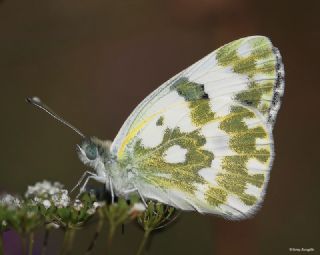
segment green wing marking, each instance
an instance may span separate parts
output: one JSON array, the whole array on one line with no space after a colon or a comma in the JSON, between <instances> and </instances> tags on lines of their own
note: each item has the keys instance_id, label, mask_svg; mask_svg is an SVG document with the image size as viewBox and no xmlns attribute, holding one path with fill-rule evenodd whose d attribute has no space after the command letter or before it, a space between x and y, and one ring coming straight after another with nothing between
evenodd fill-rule
<instances>
[{"instance_id":1,"label":"green wing marking","mask_svg":"<svg viewBox=\"0 0 320 255\"><path fill-rule=\"evenodd\" d=\"M253 37L249 41L245 38L240 39L223 46L217 50L216 57L219 65L226 67L231 67L234 72L239 74L246 75L249 81L249 88L235 95L235 99L247 105L253 106L261 112L265 117L269 114L275 83L277 76L277 61L272 44L266 37ZM243 56L240 55L238 51L242 44L247 44L250 48L248 52ZM255 75L264 75L265 79L260 80L255 78Z\"/></svg>"},{"instance_id":2,"label":"green wing marking","mask_svg":"<svg viewBox=\"0 0 320 255\"><path fill-rule=\"evenodd\" d=\"M257 202L257 197L250 195L244 193L247 183L254 185L257 187L261 188L264 182L265 178L263 174L254 174L252 175L248 174L247 164L250 158L254 158L263 163L267 163L271 156L270 151L264 148L258 149L256 147L256 138L267 138L267 131L261 126L249 129L243 121L244 118L250 118L254 117L254 113L243 107L236 106L232 108L229 118L221 122L220 128L230 135L230 147L238 154L234 156L227 156L223 159L222 168L223 169L222 173L218 174L217 179L219 186L229 193L235 194L247 205L252 205Z\"/></svg>"},{"instance_id":3,"label":"green wing marking","mask_svg":"<svg viewBox=\"0 0 320 255\"><path fill-rule=\"evenodd\" d=\"M210 107L210 101L207 94L205 93L203 84L199 84L195 82L191 82L188 78L182 77L175 82L172 86L172 90L176 90L185 100L187 102L191 112L191 118L193 123L197 126L202 126L207 123L213 120L215 116Z\"/></svg>"},{"instance_id":4,"label":"green wing marking","mask_svg":"<svg viewBox=\"0 0 320 255\"><path fill-rule=\"evenodd\" d=\"M175 188L186 192L190 194L194 192L196 183L204 183L202 178L198 174L198 170L203 168L210 167L214 157L212 153L203 149L202 148L206 141L205 137L201 135L198 130L188 133L181 132L178 127L174 129L166 129L162 143L154 148L145 148L142 144L140 140L135 144L133 158L139 160L135 162L143 174L149 181L153 182L162 187L169 188ZM181 163L172 164L165 161L163 156L166 150L175 145L178 145L183 148L187 149L186 159L185 162ZM161 174L170 176L169 178L161 177Z\"/></svg>"},{"instance_id":5,"label":"green wing marking","mask_svg":"<svg viewBox=\"0 0 320 255\"><path fill-rule=\"evenodd\" d=\"M206 180L199 175L199 171L204 168L210 168L214 157L213 153L203 148L206 142L206 137L200 134L199 129L189 133L180 131L178 127L174 129L166 129L162 143L153 148L145 148L140 139L135 143L133 157L134 164L150 184L156 185L166 189L173 189L182 191L190 195L195 195L196 187L199 184L209 184ZM252 195L246 194L245 191L247 184L251 184L261 188L265 180L264 174L255 174L249 175L247 167L248 161L253 158L263 163L267 163L271 158L270 150L264 148L258 149L256 143L256 138L267 138L267 132L265 127L261 126L249 129L243 120L250 118L256 118L255 113L244 107L236 105L220 124L220 129L226 132L226 135L230 136L230 147L235 153L235 155L223 157L220 173L216 176L217 186L209 185L210 187L205 195L207 202L212 206L218 206L226 202L227 196L231 194L237 196L247 205L254 205L259 198ZM183 148L187 149L186 161L182 163L172 164L165 161L163 156L165 151L174 145L178 145Z\"/></svg>"},{"instance_id":6,"label":"green wing marking","mask_svg":"<svg viewBox=\"0 0 320 255\"><path fill-rule=\"evenodd\" d=\"M273 61L264 61L270 59L274 60L271 42L267 38L263 37L258 37L248 42L251 47L250 53L245 56L239 56L238 50L242 43L246 42L246 39L240 39L230 43L218 49L216 54L216 58L219 64L223 66L232 66L234 72L241 74L245 74L252 78L256 74L265 73L273 76L275 73L275 66Z\"/></svg>"}]
</instances>

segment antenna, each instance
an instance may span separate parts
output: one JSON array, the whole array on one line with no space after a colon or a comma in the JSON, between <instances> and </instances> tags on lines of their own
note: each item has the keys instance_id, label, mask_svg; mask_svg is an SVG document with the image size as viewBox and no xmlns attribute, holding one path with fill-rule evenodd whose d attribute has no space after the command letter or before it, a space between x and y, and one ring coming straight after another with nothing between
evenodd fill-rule
<instances>
[{"instance_id":1,"label":"antenna","mask_svg":"<svg viewBox=\"0 0 320 255\"><path fill-rule=\"evenodd\" d=\"M62 118L57 114L54 112L39 99L41 98L35 97L27 97L25 101L40 109L44 111L57 120L61 123L72 129L74 131L79 135L84 138L85 138L85 135L80 131Z\"/></svg>"}]
</instances>

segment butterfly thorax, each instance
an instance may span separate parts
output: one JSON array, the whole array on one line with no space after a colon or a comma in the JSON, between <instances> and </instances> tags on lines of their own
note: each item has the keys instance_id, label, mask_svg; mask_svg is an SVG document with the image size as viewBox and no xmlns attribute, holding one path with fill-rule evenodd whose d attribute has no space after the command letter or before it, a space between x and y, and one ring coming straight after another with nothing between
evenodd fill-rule
<instances>
[{"instance_id":1,"label":"butterfly thorax","mask_svg":"<svg viewBox=\"0 0 320 255\"><path fill-rule=\"evenodd\" d=\"M109 183L109 179L111 179L113 187L114 192L118 195L127 195L127 191L133 189L133 186L130 180L127 170L122 167L117 160L116 156L110 152L111 141L104 141L99 139L95 137L86 138L78 148L78 154L81 161L86 165L94 169L100 181L106 184L107 189L110 189Z\"/></svg>"}]
</instances>

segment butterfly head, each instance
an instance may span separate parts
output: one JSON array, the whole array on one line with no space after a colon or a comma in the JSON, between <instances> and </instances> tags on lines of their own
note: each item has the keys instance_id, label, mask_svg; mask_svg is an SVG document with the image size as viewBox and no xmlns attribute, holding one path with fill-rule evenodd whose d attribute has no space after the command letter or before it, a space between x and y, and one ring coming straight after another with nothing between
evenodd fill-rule
<instances>
[{"instance_id":1,"label":"butterfly head","mask_svg":"<svg viewBox=\"0 0 320 255\"><path fill-rule=\"evenodd\" d=\"M77 145L77 151L80 159L84 164L89 165L93 167L97 166L97 164L105 163L105 161L110 159L110 148L111 142L109 141L102 141L95 137L89 137L91 138L86 138L82 141L81 145Z\"/></svg>"}]
</instances>

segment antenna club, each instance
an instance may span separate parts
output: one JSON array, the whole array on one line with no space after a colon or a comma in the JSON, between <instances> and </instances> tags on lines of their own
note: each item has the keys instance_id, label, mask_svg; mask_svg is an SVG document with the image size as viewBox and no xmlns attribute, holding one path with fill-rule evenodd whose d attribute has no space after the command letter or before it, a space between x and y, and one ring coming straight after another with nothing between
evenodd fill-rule
<instances>
[{"instance_id":1,"label":"antenna club","mask_svg":"<svg viewBox=\"0 0 320 255\"><path fill-rule=\"evenodd\" d=\"M40 98L36 97L26 97L25 101L36 107L42 110L47 113L52 117L57 120L61 123L70 128L83 138L85 138L85 135L76 128L62 118L57 114L54 112L47 106L41 102Z\"/></svg>"},{"instance_id":2,"label":"antenna club","mask_svg":"<svg viewBox=\"0 0 320 255\"><path fill-rule=\"evenodd\" d=\"M25 101L26 99L26 103L27 102L31 104L36 103L41 103L41 102L40 98L36 97L26 97Z\"/></svg>"}]
</instances>

